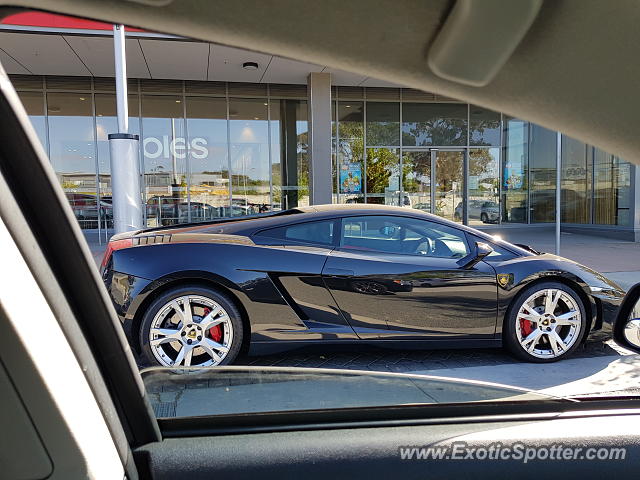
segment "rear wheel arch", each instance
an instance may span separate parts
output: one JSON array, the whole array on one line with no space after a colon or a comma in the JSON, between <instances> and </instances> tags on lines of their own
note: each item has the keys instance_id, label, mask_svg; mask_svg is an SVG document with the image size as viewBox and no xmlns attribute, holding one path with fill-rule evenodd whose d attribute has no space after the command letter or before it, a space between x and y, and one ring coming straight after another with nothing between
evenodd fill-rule
<instances>
[{"instance_id":1,"label":"rear wheel arch","mask_svg":"<svg viewBox=\"0 0 640 480\"><path fill-rule=\"evenodd\" d=\"M244 331L240 355L246 354L249 348L251 333L251 327L247 311L245 307L233 290L219 282L206 276L187 277L174 278L166 281L159 280L160 284L150 292L140 304L136 310L132 319L131 332L130 340L134 343L133 347L139 355L142 350L138 333L141 327L143 317L145 313L154 300L168 291L185 286L196 286L215 290L229 298L234 304L240 314Z\"/></svg>"}]
</instances>

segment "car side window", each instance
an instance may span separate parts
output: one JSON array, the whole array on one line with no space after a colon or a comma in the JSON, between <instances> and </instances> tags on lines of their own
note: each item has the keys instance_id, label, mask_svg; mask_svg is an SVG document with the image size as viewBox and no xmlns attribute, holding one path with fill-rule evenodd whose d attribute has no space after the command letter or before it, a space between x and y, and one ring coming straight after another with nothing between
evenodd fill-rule
<instances>
[{"instance_id":1,"label":"car side window","mask_svg":"<svg viewBox=\"0 0 640 480\"><path fill-rule=\"evenodd\" d=\"M426 220L405 217L385 216L362 216L360 217L347 217L343 219L340 243L340 248L346 250L354 250L437 257L442 258L460 258L468 254L469 250L464 232L448 226Z\"/></svg>"},{"instance_id":2,"label":"car side window","mask_svg":"<svg viewBox=\"0 0 640 480\"><path fill-rule=\"evenodd\" d=\"M300 223L278 227L260 231L254 235L254 239L262 244L289 243L329 246L334 245L334 220L324 220L320 221Z\"/></svg>"}]
</instances>

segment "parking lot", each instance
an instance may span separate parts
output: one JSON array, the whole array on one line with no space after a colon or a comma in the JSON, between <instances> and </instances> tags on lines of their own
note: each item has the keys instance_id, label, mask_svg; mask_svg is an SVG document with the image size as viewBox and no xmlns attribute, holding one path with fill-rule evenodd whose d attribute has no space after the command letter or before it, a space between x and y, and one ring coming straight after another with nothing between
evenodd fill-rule
<instances>
[{"instance_id":1,"label":"parking lot","mask_svg":"<svg viewBox=\"0 0 640 480\"><path fill-rule=\"evenodd\" d=\"M569 359L550 364L533 364L519 362L502 349L434 350L397 350L368 347L333 347L302 349L274 355L241 358L236 363L243 365L347 369L356 370L425 374L448 377L480 380L517 386L559 395L573 395L640 391L640 357L619 347L610 341L589 341ZM561 254L600 271L626 289L640 281L640 244L608 238L562 232ZM534 230L530 229L524 235L519 229L506 229L494 232L510 242L528 244L539 250L553 252L554 242L553 229L539 228ZM96 263L100 262L104 246L88 238Z\"/></svg>"}]
</instances>

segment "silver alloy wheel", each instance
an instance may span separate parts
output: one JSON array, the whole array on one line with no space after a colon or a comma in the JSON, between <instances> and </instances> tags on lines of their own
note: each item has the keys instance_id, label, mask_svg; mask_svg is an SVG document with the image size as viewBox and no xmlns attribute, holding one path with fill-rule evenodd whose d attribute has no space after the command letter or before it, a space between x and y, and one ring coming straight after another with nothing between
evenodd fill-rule
<instances>
[{"instance_id":1,"label":"silver alloy wheel","mask_svg":"<svg viewBox=\"0 0 640 480\"><path fill-rule=\"evenodd\" d=\"M229 352L233 339L233 328L231 320L227 312L216 302L206 297L199 295L185 295L170 301L161 308L153 319L149 333L149 346L156 359L164 366L214 366L220 364Z\"/></svg>"},{"instance_id":2,"label":"silver alloy wheel","mask_svg":"<svg viewBox=\"0 0 640 480\"><path fill-rule=\"evenodd\" d=\"M568 293L562 290L550 288L538 291L527 298L520 308L515 320L515 328L518 341L524 350L529 354L538 358L553 358L561 356L569 350L579 338L582 327L582 315L577 301Z\"/></svg>"}]
</instances>

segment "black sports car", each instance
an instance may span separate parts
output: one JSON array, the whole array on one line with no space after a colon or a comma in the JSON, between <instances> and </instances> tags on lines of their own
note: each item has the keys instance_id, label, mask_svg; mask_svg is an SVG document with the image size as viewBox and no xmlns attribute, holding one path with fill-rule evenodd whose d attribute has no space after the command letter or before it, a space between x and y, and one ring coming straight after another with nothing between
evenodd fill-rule
<instances>
[{"instance_id":1,"label":"black sports car","mask_svg":"<svg viewBox=\"0 0 640 480\"><path fill-rule=\"evenodd\" d=\"M536 362L551 362L567 356L592 332L611 325L624 294L621 288L595 271L569 260L504 242L481 232L420 211L405 208L361 205L326 205L292 209L258 217L222 220L212 223L141 231L113 236L102 263L102 274L131 345L147 364L176 365L216 365L232 363L241 350L259 354L314 344L370 343L401 348L476 347L505 346L519 359Z\"/></svg>"}]
</instances>

